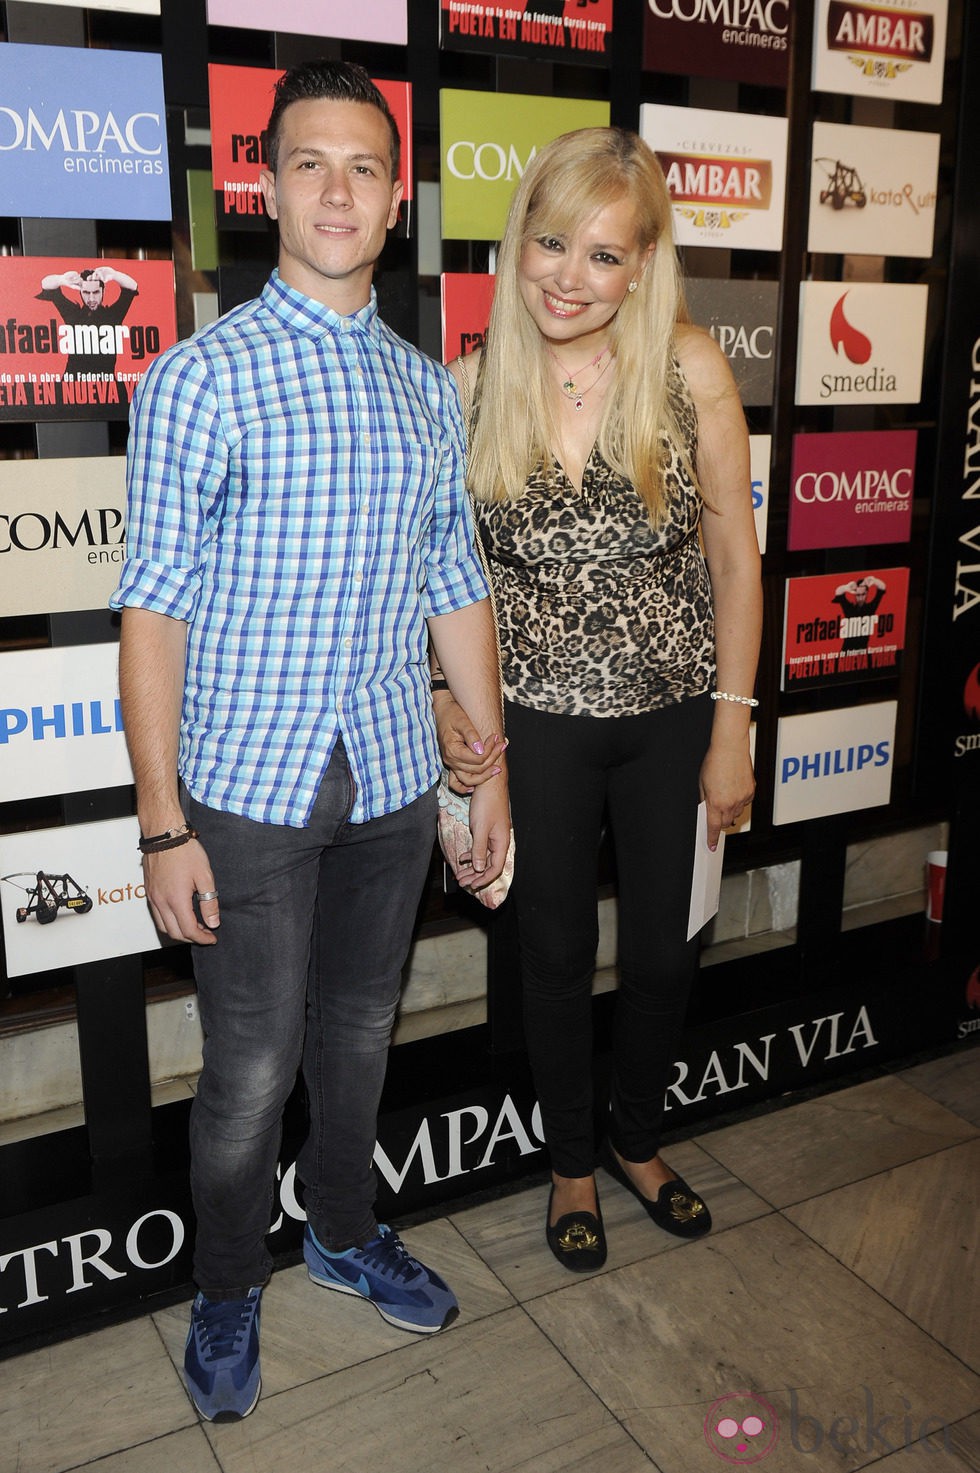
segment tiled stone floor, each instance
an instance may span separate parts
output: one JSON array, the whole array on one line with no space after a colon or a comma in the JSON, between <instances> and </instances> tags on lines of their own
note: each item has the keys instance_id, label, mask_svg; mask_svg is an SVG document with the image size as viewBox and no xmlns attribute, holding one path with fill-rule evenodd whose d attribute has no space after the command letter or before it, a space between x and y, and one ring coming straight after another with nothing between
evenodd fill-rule
<instances>
[{"instance_id":1,"label":"tiled stone floor","mask_svg":"<svg viewBox=\"0 0 980 1473\"><path fill-rule=\"evenodd\" d=\"M966 1473L980 1468L980 1301L976 1260L980 1227L980 1049L971 1049L703 1134L672 1149L668 1158L710 1198L716 1226L709 1238L686 1245L659 1232L620 1186L599 1175L611 1255L602 1273L584 1278L562 1272L543 1244L546 1187L533 1186L501 1200L459 1211L405 1233L411 1248L445 1272L461 1298L460 1321L439 1337L416 1339L387 1326L366 1304L315 1289L300 1266L276 1275L263 1308L263 1398L243 1424L201 1425L177 1376L188 1309L183 1305L5 1362L0 1368L0 1473L54 1473L86 1467L108 1473L431 1473L702 1472L763 1463L766 1473L881 1468L881 1473ZM766 1423L761 1431L723 1437L725 1416L738 1425L753 1413Z\"/></svg>"}]
</instances>

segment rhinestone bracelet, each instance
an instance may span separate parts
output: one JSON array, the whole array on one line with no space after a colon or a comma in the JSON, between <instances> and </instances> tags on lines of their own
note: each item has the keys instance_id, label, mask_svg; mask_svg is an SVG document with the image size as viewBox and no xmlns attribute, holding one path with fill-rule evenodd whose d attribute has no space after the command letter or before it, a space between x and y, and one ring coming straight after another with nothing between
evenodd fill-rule
<instances>
[{"instance_id":1,"label":"rhinestone bracelet","mask_svg":"<svg viewBox=\"0 0 980 1473\"><path fill-rule=\"evenodd\" d=\"M711 692L711 699L714 701L722 700L750 707L756 707L760 704L757 698L746 696L738 695L716 690Z\"/></svg>"}]
</instances>

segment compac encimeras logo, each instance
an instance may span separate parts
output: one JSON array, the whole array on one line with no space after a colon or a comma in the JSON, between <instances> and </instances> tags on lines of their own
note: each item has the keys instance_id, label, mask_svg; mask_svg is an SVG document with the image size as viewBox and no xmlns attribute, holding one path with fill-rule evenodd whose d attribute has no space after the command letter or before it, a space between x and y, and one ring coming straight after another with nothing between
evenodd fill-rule
<instances>
[{"instance_id":1,"label":"compac encimeras logo","mask_svg":"<svg viewBox=\"0 0 980 1473\"><path fill-rule=\"evenodd\" d=\"M745 34L754 32L765 39L771 49L785 50L789 21L789 0L647 0L651 14L659 19L720 25L725 28L723 39L727 42L739 42L749 45L743 38Z\"/></svg>"},{"instance_id":2,"label":"compac encimeras logo","mask_svg":"<svg viewBox=\"0 0 980 1473\"><path fill-rule=\"evenodd\" d=\"M163 145L160 113L134 112L120 122L112 111L101 113L84 109L60 110L46 125L31 106L24 115L9 107L0 106L0 152L62 151L66 171L80 173L163 174L164 168L162 158Z\"/></svg>"}]
</instances>

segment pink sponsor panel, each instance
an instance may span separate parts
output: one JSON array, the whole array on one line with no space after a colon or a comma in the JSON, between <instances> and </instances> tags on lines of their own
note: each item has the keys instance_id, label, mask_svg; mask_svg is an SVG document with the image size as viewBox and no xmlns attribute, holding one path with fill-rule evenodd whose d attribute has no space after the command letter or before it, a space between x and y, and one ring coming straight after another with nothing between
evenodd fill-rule
<instances>
[{"instance_id":1,"label":"pink sponsor panel","mask_svg":"<svg viewBox=\"0 0 980 1473\"><path fill-rule=\"evenodd\" d=\"M794 436L787 546L791 550L855 546L908 541L910 537L916 448L916 430L896 430L813 434L805 433Z\"/></svg>"}]
</instances>

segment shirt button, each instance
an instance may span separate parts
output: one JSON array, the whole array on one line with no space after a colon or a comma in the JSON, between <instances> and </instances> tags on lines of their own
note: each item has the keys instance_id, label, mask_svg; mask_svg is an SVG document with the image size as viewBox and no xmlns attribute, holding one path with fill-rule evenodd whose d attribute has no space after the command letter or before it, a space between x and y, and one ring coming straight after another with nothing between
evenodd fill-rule
<instances>
[{"instance_id":1,"label":"shirt button","mask_svg":"<svg viewBox=\"0 0 980 1473\"><path fill-rule=\"evenodd\" d=\"M357 570L354 574L354 581L359 583L363 581L363 573Z\"/></svg>"},{"instance_id":2,"label":"shirt button","mask_svg":"<svg viewBox=\"0 0 980 1473\"><path fill-rule=\"evenodd\" d=\"M353 643L352 638L346 637L344 640L344 647L350 649Z\"/></svg>"}]
</instances>

